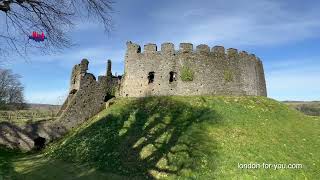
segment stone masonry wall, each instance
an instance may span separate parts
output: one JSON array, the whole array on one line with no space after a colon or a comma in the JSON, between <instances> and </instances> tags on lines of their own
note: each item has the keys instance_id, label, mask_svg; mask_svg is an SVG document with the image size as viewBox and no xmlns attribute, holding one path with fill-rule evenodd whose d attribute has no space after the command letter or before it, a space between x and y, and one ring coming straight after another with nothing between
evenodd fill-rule
<instances>
[{"instance_id":1,"label":"stone masonry wall","mask_svg":"<svg viewBox=\"0 0 320 180\"><path fill-rule=\"evenodd\" d=\"M173 43L165 43L161 45L161 50L158 52L156 44L148 44L144 46L144 52L141 52L140 46L131 42L127 42L127 50L125 58L125 71L123 77L119 96L126 97L160 96L165 95L246 95L267 96L265 80L262 62L252 54L243 51L239 53L236 49L230 48L225 53L225 48L221 46L216 46L211 49L206 45L198 45L194 52L193 45L189 43L181 43L178 51L175 51ZM182 71L186 68L190 69L193 73L193 81L182 81ZM150 83L148 77L150 72L154 72L154 81ZM175 80L170 83L170 72L175 73Z\"/></svg>"},{"instance_id":2,"label":"stone masonry wall","mask_svg":"<svg viewBox=\"0 0 320 180\"><path fill-rule=\"evenodd\" d=\"M85 121L93 116L105 108L105 101L107 101L106 97L110 94L110 90L114 86L116 79L112 79L111 66L111 61L108 61L108 69L105 76L99 76L97 81L94 75L87 72L89 62L85 58L80 64L75 66L71 77L70 90L69 95L66 101L60 111L60 115L59 120L55 122L53 126L58 133L63 135L66 132L72 129L77 127Z\"/></svg>"},{"instance_id":3,"label":"stone masonry wall","mask_svg":"<svg viewBox=\"0 0 320 180\"><path fill-rule=\"evenodd\" d=\"M103 109L105 108L106 97L111 93L110 90L114 86L118 87L118 78L112 76L111 71L111 62L109 63L110 71L107 71L107 76L99 76L97 82L94 75L87 72L89 62L85 59L79 64L74 66L71 77L69 94L66 100L60 110L58 119L54 121L44 121L20 126L12 124L8 122L0 122L0 145L4 145L10 148L25 150L27 151L33 149L35 145L35 140L40 137L45 139L46 143L47 143L62 136L72 129L77 127L85 121L95 115Z\"/></svg>"},{"instance_id":4,"label":"stone masonry wall","mask_svg":"<svg viewBox=\"0 0 320 180\"><path fill-rule=\"evenodd\" d=\"M107 64L106 76L99 76L97 81L94 75L87 73L89 61L84 59L78 64L73 67L72 74L70 80L70 87L69 94L60 111L58 120L39 122L19 127L7 122L0 123L0 144L13 148L17 148L25 150L31 150L34 146L34 140L40 137L45 138L47 142L60 137L72 129L77 127L85 121L101 111L105 106L105 102L114 96L129 97L161 96L174 95L242 95L267 96L266 85L263 67L261 60L254 55L243 51L239 53L237 49L229 48L226 52L223 46L216 46L210 49L208 45L199 45L194 49L192 44L188 43L181 43L177 52L172 43L165 43L161 45L161 50L158 52L156 44L146 44L142 53L140 46L128 41L125 59L125 71L123 76L113 76L111 70L111 61L109 60Z\"/></svg>"}]
</instances>

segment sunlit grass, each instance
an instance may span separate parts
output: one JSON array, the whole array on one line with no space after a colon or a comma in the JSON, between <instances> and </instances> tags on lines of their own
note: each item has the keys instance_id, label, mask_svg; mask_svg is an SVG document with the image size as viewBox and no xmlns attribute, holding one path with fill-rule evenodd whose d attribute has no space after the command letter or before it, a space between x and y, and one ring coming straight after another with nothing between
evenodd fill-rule
<instances>
[{"instance_id":1,"label":"sunlit grass","mask_svg":"<svg viewBox=\"0 0 320 180\"><path fill-rule=\"evenodd\" d=\"M57 119L57 114L58 110L35 110L31 109L29 110L21 110L9 111L5 111L1 110L0 113L0 122L8 122L13 123L19 125L23 125L29 123L40 121L49 120L53 120Z\"/></svg>"},{"instance_id":2,"label":"sunlit grass","mask_svg":"<svg viewBox=\"0 0 320 180\"><path fill-rule=\"evenodd\" d=\"M238 179L319 179L320 159L320 119L316 117L308 117L297 111L291 109L279 102L262 97L222 97L200 96L198 97L159 97L138 99L132 98L118 99L114 105L100 113L58 142L52 145L38 156L32 155L10 159L3 167L13 167L7 173L17 177L21 175L26 178L39 177L46 179L71 179L72 177L92 179L96 178L117 179L144 179L148 178L165 179ZM299 163L303 165L303 169L238 169L238 163Z\"/></svg>"}]
</instances>

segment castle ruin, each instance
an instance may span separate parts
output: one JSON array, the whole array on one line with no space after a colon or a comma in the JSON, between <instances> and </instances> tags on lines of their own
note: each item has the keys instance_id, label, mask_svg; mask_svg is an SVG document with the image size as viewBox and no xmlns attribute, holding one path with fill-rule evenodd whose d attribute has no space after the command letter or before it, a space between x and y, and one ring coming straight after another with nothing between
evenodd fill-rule
<instances>
[{"instance_id":1,"label":"castle ruin","mask_svg":"<svg viewBox=\"0 0 320 180\"><path fill-rule=\"evenodd\" d=\"M179 50L175 50L173 43L163 43L159 52L155 44L146 44L142 53L140 46L131 42L127 42L127 50L125 56L125 67L123 76L114 76L111 71L111 60L108 60L105 76L99 76L97 81L93 74L87 72L89 63L88 59L83 59L80 64L75 65L72 70L69 93L58 114L59 118L53 122L48 121L17 128L7 123L0 126L0 130L4 134L0 136L0 143L9 147L29 150L33 148L37 139L41 139L47 143L64 135L104 109L107 101L114 97L131 97L164 96L179 95L183 96L198 95L208 95L267 96L266 85L263 67L261 60L254 55L246 52L231 48L226 51L224 47L220 46L216 46L211 49L206 45L197 45L194 51L193 44L187 43L180 43Z\"/></svg>"},{"instance_id":2,"label":"castle ruin","mask_svg":"<svg viewBox=\"0 0 320 180\"><path fill-rule=\"evenodd\" d=\"M181 43L177 52L172 43L165 43L161 45L161 50L158 52L156 44L148 44L144 46L144 50L142 53L140 46L131 42L127 42L127 50L125 58L125 68L119 91L119 97L126 97L162 96L175 95L242 95L267 96L266 86L263 66L261 60L254 55L243 51L239 53L236 49L230 48L225 53L225 48L221 46L216 46L211 49L206 45L198 45L194 52L192 43Z\"/></svg>"}]
</instances>

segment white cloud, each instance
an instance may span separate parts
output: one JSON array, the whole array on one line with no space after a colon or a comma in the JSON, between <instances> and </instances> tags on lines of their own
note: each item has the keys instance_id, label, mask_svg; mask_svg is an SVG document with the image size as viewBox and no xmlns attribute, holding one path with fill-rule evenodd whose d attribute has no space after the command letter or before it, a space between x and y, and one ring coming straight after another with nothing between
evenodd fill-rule
<instances>
[{"instance_id":1,"label":"white cloud","mask_svg":"<svg viewBox=\"0 0 320 180\"><path fill-rule=\"evenodd\" d=\"M195 43L221 43L225 45L270 45L286 43L312 37L319 36L320 28L319 13L320 7L310 7L308 11L297 10L292 2L293 8L289 8L283 1L269 1L265 0L255 1L251 0L235 1L228 0L222 1L205 1L201 3L202 7L198 8L198 2L194 3L184 3L183 5L177 6L170 3L170 7L166 7L152 14L154 19L160 22L157 29L161 32L162 37L170 37L176 41L189 41Z\"/></svg>"}]
</instances>

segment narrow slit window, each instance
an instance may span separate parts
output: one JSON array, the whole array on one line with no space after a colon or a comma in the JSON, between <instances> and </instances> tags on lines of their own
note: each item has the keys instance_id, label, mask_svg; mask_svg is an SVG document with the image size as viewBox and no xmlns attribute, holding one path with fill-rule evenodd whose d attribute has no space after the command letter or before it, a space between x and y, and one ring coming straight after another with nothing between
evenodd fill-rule
<instances>
[{"instance_id":1,"label":"narrow slit window","mask_svg":"<svg viewBox=\"0 0 320 180\"><path fill-rule=\"evenodd\" d=\"M148 84L149 84L154 82L155 72L149 72L148 77Z\"/></svg>"},{"instance_id":2,"label":"narrow slit window","mask_svg":"<svg viewBox=\"0 0 320 180\"><path fill-rule=\"evenodd\" d=\"M171 71L170 74L169 82L172 83L170 82L176 81L176 72Z\"/></svg>"}]
</instances>

